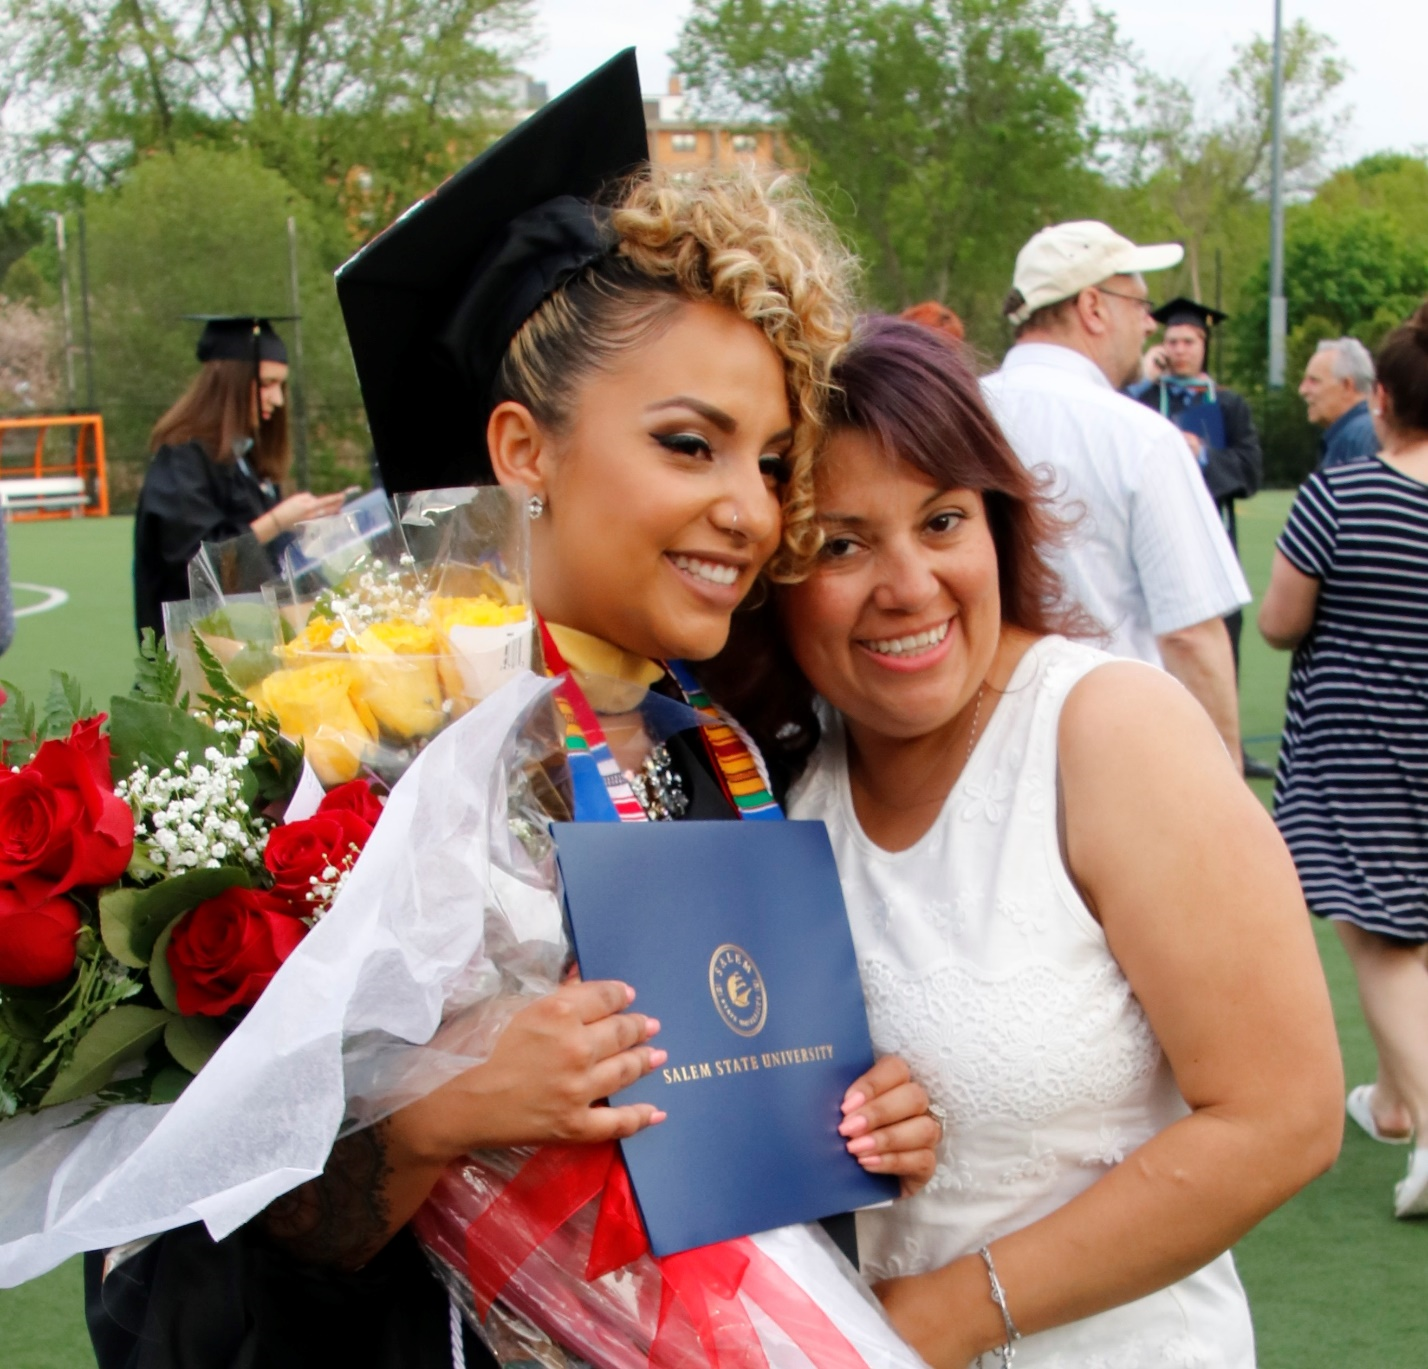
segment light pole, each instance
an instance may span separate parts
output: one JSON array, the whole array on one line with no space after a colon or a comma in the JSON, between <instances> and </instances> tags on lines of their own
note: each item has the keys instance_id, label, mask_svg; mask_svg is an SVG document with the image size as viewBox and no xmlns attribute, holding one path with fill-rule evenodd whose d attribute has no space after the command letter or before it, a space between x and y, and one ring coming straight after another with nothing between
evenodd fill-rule
<instances>
[{"instance_id":1,"label":"light pole","mask_svg":"<svg viewBox=\"0 0 1428 1369\"><path fill-rule=\"evenodd\" d=\"M1285 381L1285 343L1287 320L1287 306L1284 294L1283 118L1283 63L1282 0L1274 0L1274 36L1271 115L1271 215L1268 385L1272 389L1281 388Z\"/></svg>"}]
</instances>

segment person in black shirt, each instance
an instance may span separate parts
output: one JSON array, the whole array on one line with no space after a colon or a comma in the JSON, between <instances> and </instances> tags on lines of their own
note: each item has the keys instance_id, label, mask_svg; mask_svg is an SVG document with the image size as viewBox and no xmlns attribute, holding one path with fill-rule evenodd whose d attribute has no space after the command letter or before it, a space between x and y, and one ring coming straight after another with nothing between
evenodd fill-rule
<instances>
[{"instance_id":1,"label":"person in black shirt","mask_svg":"<svg viewBox=\"0 0 1428 1369\"><path fill-rule=\"evenodd\" d=\"M263 567L260 579L274 575L287 535L297 523L338 511L345 495L279 494L291 460L286 421L287 352L282 340L265 318L207 318L196 350L202 368L182 397L160 418L151 435L153 457L140 493L135 519L134 578L136 631L163 632L162 603L189 598L188 563L203 544L240 538L249 543L242 560Z\"/></svg>"}]
</instances>

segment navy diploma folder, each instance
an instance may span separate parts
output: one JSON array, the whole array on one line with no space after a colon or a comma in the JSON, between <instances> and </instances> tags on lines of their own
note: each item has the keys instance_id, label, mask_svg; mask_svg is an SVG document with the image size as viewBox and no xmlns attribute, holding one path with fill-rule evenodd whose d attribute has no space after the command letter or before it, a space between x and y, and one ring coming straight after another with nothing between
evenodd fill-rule
<instances>
[{"instance_id":1,"label":"navy diploma folder","mask_svg":"<svg viewBox=\"0 0 1428 1369\"><path fill-rule=\"evenodd\" d=\"M666 1121L620 1143L654 1253L660 1256L734 1237L881 1203L898 1195L897 1179L865 1173L837 1133L845 1089L874 1062L854 950L831 846L822 822L685 822L552 824L575 950L584 979L621 979L636 987L636 1009L660 1019L661 1029L653 1043L669 1052L665 1065L611 1099L612 1103L650 1102L669 1114Z\"/></svg>"}]
</instances>

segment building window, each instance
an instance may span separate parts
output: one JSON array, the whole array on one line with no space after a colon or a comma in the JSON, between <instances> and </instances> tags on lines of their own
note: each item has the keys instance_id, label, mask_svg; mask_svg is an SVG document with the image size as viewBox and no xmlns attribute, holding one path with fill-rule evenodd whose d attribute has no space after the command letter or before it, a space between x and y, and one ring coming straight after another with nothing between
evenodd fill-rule
<instances>
[{"instance_id":1,"label":"building window","mask_svg":"<svg viewBox=\"0 0 1428 1369\"><path fill-rule=\"evenodd\" d=\"M753 154L757 149L758 140L756 135L748 134L735 134L732 138L732 148L735 153Z\"/></svg>"},{"instance_id":2,"label":"building window","mask_svg":"<svg viewBox=\"0 0 1428 1369\"><path fill-rule=\"evenodd\" d=\"M697 134L687 132L685 133L675 133L671 135L671 146L673 151L677 153L688 153L696 151L697 145Z\"/></svg>"}]
</instances>

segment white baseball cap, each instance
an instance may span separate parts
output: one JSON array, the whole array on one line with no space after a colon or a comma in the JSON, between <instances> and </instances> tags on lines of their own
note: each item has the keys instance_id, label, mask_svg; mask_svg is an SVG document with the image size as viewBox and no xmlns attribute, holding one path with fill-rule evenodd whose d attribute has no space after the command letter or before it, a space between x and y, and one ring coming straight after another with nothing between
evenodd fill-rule
<instances>
[{"instance_id":1,"label":"white baseball cap","mask_svg":"<svg viewBox=\"0 0 1428 1369\"><path fill-rule=\"evenodd\" d=\"M1139 246L1100 221L1076 221L1050 226L1034 235L1017 254L1012 292L1005 312L1013 324L1020 325L1037 310L1077 295L1082 290L1118 275L1158 271L1180 264L1185 250L1176 242Z\"/></svg>"}]
</instances>

